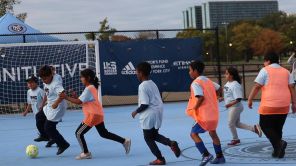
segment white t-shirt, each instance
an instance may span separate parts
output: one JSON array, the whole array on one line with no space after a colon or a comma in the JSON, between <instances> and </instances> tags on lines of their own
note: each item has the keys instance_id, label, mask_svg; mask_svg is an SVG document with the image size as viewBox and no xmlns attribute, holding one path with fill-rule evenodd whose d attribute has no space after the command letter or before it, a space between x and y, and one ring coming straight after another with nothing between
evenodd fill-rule
<instances>
[{"instance_id":1,"label":"white t-shirt","mask_svg":"<svg viewBox=\"0 0 296 166\"><path fill-rule=\"evenodd\" d=\"M57 75L55 72L54 77L57 77L57 81L58 80L62 83L63 83L62 76L58 74Z\"/></svg>"},{"instance_id":2,"label":"white t-shirt","mask_svg":"<svg viewBox=\"0 0 296 166\"><path fill-rule=\"evenodd\" d=\"M90 90L86 88L85 88L81 95L79 97L79 101L80 99L83 103L87 102L91 102L95 100Z\"/></svg>"},{"instance_id":3,"label":"white t-shirt","mask_svg":"<svg viewBox=\"0 0 296 166\"><path fill-rule=\"evenodd\" d=\"M39 87L38 86L35 90L29 89L27 92L27 103L31 105L32 110L35 115L39 112L39 108L41 107L42 102L45 95L44 91Z\"/></svg>"},{"instance_id":4,"label":"white t-shirt","mask_svg":"<svg viewBox=\"0 0 296 166\"><path fill-rule=\"evenodd\" d=\"M195 83L191 84L191 87L194 93L194 96L204 96L203 90L202 88L198 83L194 82ZM208 77L203 76L199 76L197 79L205 81L210 79L206 78ZM220 85L214 82L213 82L216 91L219 90L220 86Z\"/></svg>"},{"instance_id":5,"label":"white t-shirt","mask_svg":"<svg viewBox=\"0 0 296 166\"><path fill-rule=\"evenodd\" d=\"M149 107L145 110L143 112L139 113L139 117L142 130L143 129L151 129L153 128L158 129L161 127L163 115L163 104L158 87L157 86L152 80L146 80L148 81L144 81L139 85L138 94L138 103L139 107L142 104L149 105Z\"/></svg>"},{"instance_id":6,"label":"white t-shirt","mask_svg":"<svg viewBox=\"0 0 296 166\"><path fill-rule=\"evenodd\" d=\"M63 85L62 84L60 80L58 80L58 77L53 77L53 79L51 83L49 84L44 84L44 90L47 97L47 105L44 106L44 112L48 120L57 122L61 120L61 119L64 115L67 108L67 104L65 100L62 101L56 109L54 109L53 110L52 105L58 98L60 93L64 91Z\"/></svg>"},{"instance_id":7,"label":"white t-shirt","mask_svg":"<svg viewBox=\"0 0 296 166\"><path fill-rule=\"evenodd\" d=\"M237 81L233 81L231 82L227 82L224 86L224 100L226 105L233 101L237 99L242 99L243 97L242 88L241 83L240 85Z\"/></svg>"},{"instance_id":8,"label":"white t-shirt","mask_svg":"<svg viewBox=\"0 0 296 166\"><path fill-rule=\"evenodd\" d=\"M292 66L292 70L291 74L295 82L296 82L296 58L294 53L293 55L291 55L287 62L289 64Z\"/></svg>"},{"instance_id":9,"label":"white t-shirt","mask_svg":"<svg viewBox=\"0 0 296 166\"><path fill-rule=\"evenodd\" d=\"M268 74L265 68L262 68L259 73L255 80L255 82L263 86L266 85L267 85L269 78L268 79ZM274 64L269 65L270 67L274 68L278 68L282 67L278 64L274 63ZM292 75L290 75L289 80L289 84L293 84L295 83Z\"/></svg>"}]
</instances>

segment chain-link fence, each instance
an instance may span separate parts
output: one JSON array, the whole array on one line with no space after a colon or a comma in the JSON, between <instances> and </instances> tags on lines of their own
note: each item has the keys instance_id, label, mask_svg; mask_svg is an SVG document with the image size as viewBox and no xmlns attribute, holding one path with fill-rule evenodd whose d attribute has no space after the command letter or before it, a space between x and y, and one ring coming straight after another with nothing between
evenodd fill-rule
<instances>
[{"instance_id":1,"label":"chain-link fence","mask_svg":"<svg viewBox=\"0 0 296 166\"><path fill-rule=\"evenodd\" d=\"M33 42L67 41L106 40L116 42L120 42L132 40L152 40L156 39L179 38L201 38L203 42L202 47L202 56L206 64L206 69L205 74L214 81L223 85L225 84L225 79L223 79L224 72L228 66L233 66L237 68L241 74L244 93L244 98L247 98L254 83L253 82L259 71L263 66L260 64L235 64L221 65L220 61L221 59L219 53L219 41L218 28L216 29L178 29L156 30L143 30L121 31L95 32L80 32L58 33L23 34L7 35L0 35L0 41L7 41L8 44L11 41L19 41L20 43ZM137 96L103 96L103 103L105 106L112 105L116 105L133 104L137 103ZM164 102L188 100L189 92L162 92ZM105 83L103 79L101 83ZM258 95L256 99L259 99ZM89 50L90 52L94 50Z\"/></svg>"},{"instance_id":2,"label":"chain-link fence","mask_svg":"<svg viewBox=\"0 0 296 166\"><path fill-rule=\"evenodd\" d=\"M195 55L198 57L202 56L204 60L211 64L211 65L216 64L218 65L217 61L219 60L218 43L218 29L204 29L200 30L196 29L167 29L165 30L145 30L119 31L97 32L80 32L58 33L51 33L29 34L2 35L0 35L1 41L14 42L18 41L19 43L40 42L70 41L76 41L95 40L104 41L121 42L133 40L150 40L161 39L184 38L201 38L203 42L202 47L202 55ZM137 96L103 96L103 105L114 105L133 104L137 103ZM162 96L164 101L180 101L188 99L188 92L162 92ZM89 50L90 53L94 50ZM102 84L105 82L102 80Z\"/></svg>"}]
</instances>

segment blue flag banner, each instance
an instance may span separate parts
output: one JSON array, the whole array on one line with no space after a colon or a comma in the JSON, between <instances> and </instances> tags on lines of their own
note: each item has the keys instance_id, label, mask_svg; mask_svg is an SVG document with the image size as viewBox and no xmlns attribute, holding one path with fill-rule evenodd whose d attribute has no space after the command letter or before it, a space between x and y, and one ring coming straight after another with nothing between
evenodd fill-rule
<instances>
[{"instance_id":1,"label":"blue flag banner","mask_svg":"<svg viewBox=\"0 0 296 166\"><path fill-rule=\"evenodd\" d=\"M170 39L148 40L134 40L121 42L99 41L100 68L102 87L102 95L119 96L123 96L136 95L139 83L136 76L136 67L138 63L145 61L149 62L152 67L151 78L158 86L161 92L179 92L188 91L191 80L188 75L189 64L193 60L201 59L202 41L198 38L190 39ZM56 67L56 73L60 74L63 79L63 83L65 90L75 90L79 95L84 88L80 80L79 72L87 67L95 70L96 62L95 57L88 48L88 45L84 43L63 43L65 44L37 45L28 45L0 46L0 104L5 104L22 103L26 102L27 95L26 79L33 74L37 76L41 66L46 64ZM38 86L42 87L41 79Z\"/></svg>"},{"instance_id":2,"label":"blue flag banner","mask_svg":"<svg viewBox=\"0 0 296 166\"><path fill-rule=\"evenodd\" d=\"M202 40L199 38L193 38L191 39L174 39L142 40L135 40L119 42L101 41L99 44L101 68L102 90L102 95L121 96L132 95L136 95L138 91L138 86L140 82L137 80L136 73L136 67L138 63L145 61L151 64L152 69L151 78L158 86L161 92L184 92L188 91L191 80L188 74L189 66L190 62L194 60L202 60Z\"/></svg>"}]
</instances>

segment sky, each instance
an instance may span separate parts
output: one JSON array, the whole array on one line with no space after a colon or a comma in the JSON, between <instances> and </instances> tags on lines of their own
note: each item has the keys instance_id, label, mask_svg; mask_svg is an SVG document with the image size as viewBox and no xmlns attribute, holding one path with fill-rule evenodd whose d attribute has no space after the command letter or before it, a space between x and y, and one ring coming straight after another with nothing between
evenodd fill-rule
<instances>
[{"instance_id":1,"label":"sky","mask_svg":"<svg viewBox=\"0 0 296 166\"><path fill-rule=\"evenodd\" d=\"M112 27L118 30L155 29L164 29L183 28L182 15L182 11L191 6L198 5L205 0L22 0L22 3L15 7L15 13L27 12L28 16L26 23L43 32L63 32L86 31L94 31L98 30L99 22L107 16L111 26ZM290 13L296 13L296 0L279 0L279 6L280 10Z\"/></svg>"}]
</instances>

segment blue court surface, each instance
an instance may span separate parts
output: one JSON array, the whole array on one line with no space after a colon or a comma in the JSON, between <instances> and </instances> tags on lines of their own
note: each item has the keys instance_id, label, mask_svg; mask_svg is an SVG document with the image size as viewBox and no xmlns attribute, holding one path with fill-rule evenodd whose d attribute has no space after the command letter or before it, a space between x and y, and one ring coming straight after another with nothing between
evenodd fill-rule
<instances>
[{"instance_id":1,"label":"blue court surface","mask_svg":"<svg viewBox=\"0 0 296 166\"><path fill-rule=\"evenodd\" d=\"M93 155L93 159L87 160L76 161L75 156L80 153L80 148L74 134L77 127L80 123L83 116L81 111L68 111L59 127L60 132L71 145L69 149L60 156L55 155L57 147L45 148L45 142L39 143L32 142L37 135L33 114L27 117L7 116L0 116L0 166L30 166L34 165L51 166L63 166L67 165L76 166L96 166L140 166L145 165L155 159L145 143L139 124L138 119L132 119L130 114L137 106L120 106L118 107L109 107L104 109L105 113L105 121L107 129L124 137L128 137L132 139L132 146L130 155L125 155L122 145L108 140L102 139L98 134L94 128L90 132L86 134L86 138L89 148ZM272 149L271 146L265 137L259 138L253 133L246 131L238 130L242 142L240 146L228 147L227 144L232 138L227 123L227 111L222 107L223 103L220 103L220 119L218 131L227 161L226 165L292 165L296 165L296 117L290 113L284 128L284 136L288 143L286 158L282 159L271 159L271 153ZM193 122L190 118L185 115L184 110L187 104L183 102L177 103L166 103L165 108L163 125L159 132L164 135L179 142L179 146L183 150L181 158L176 158L170 149L162 145L158 145L167 161L167 165L177 166L198 165L201 157L189 135ZM258 122L258 116L256 108L258 108L258 103L255 103L255 109L249 110L244 102L245 110L241 117L242 121L250 124L254 124ZM30 159L25 156L25 149L28 144L33 144L39 146L39 157L35 159ZM210 138L206 132L201 136L212 154L214 153Z\"/></svg>"}]
</instances>

